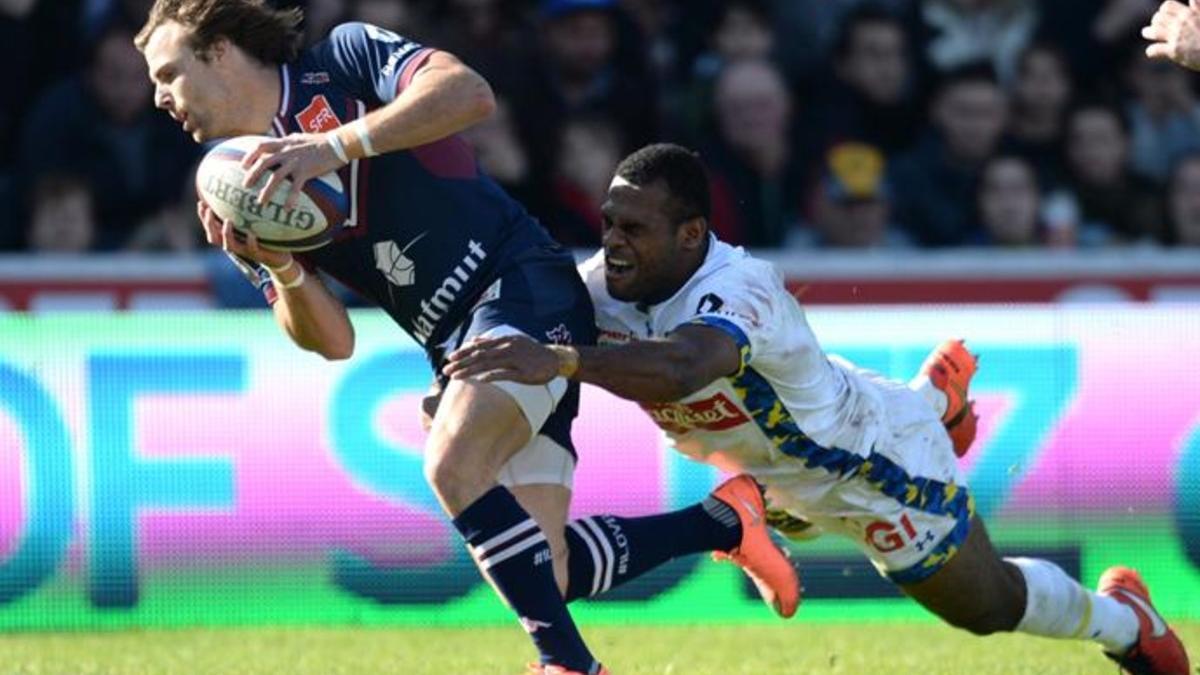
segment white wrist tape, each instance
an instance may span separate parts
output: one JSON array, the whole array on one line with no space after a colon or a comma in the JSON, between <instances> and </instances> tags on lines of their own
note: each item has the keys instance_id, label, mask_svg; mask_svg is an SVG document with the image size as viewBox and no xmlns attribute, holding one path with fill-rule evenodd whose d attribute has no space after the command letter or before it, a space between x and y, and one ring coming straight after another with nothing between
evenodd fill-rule
<instances>
[{"instance_id":1,"label":"white wrist tape","mask_svg":"<svg viewBox=\"0 0 1200 675\"><path fill-rule=\"evenodd\" d=\"M292 267L295 262L295 258L289 258L287 263L280 267L275 267L265 263L259 263L273 274L278 274L286 271Z\"/></svg>"},{"instance_id":2,"label":"white wrist tape","mask_svg":"<svg viewBox=\"0 0 1200 675\"><path fill-rule=\"evenodd\" d=\"M361 118L352 123L353 127L362 147L366 157L373 157L379 154L373 147L367 127L365 118Z\"/></svg>"},{"instance_id":3,"label":"white wrist tape","mask_svg":"<svg viewBox=\"0 0 1200 675\"><path fill-rule=\"evenodd\" d=\"M328 143L339 160L344 164L349 164L350 160L345 149L344 145L341 140L337 135L336 131L327 134Z\"/></svg>"},{"instance_id":4,"label":"white wrist tape","mask_svg":"<svg viewBox=\"0 0 1200 675\"><path fill-rule=\"evenodd\" d=\"M284 283L272 272L272 280L277 288L291 290L299 287L305 283L307 275L302 265L299 269L299 274L290 282Z\"/></svg>"}]
</instances>

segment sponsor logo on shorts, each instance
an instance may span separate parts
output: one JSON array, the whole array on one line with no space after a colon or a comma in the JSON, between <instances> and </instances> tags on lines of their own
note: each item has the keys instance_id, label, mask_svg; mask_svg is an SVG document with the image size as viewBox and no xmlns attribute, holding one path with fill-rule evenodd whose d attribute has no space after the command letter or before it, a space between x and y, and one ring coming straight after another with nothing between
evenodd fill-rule
<instances>
[{"instance_id":1,"label":"sponsor logo on shorts","mask_svg":"<svg viewBox=\"0 0 1200 675\"><path fill-rule=\"evenodd\" d=\"M719 393L712 397L699 401L682 403L643 404L643 407L660 427L669 432L681 434L697 429L712 431L727 430L750 422L749 417L723 393Z\"/></svg>"},{"instance_id":2,"label":"sponsor logo on shorts","mask_svg":"<svg viewBox=\"0 0 1200 675\"><path fill-rule=\"evenodd\" d=\"M323 133L339 127L341 124L324 94L313 97L308 105L295 116L302 129L309 133Z\"/></svg>"},{"instance_id":3,"label":"sponsor logo on shorts","mask_svg":"<svg viewBox=\"0 0 1200 675\"><path fill-rule=\"evenodd\" d=\"M327 84L330 80L328 73L323 71L319 71L317 72L311 72L303 73L300 80L301 84L308 85L314 85Z\"/></svg>"},{"instance_id":4,"label":"sponsor logo on shorts","mask_svg":"<svg viewBox=\"0 0 1200 675\"><path fill-rule=\"evenodd\" d=\"M572 343L572 335L568 328L564 324L560 323L559 325L546 332L546 337L552 344L565 345Z\"/></svg>"}]
</instances>

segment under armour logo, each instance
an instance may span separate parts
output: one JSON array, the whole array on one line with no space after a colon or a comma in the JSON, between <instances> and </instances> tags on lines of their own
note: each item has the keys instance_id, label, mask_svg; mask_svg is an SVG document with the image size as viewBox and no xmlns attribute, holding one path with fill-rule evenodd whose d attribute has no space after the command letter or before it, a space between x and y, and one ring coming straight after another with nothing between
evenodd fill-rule
<instances>
[{"instance_id":1,"label":"under armour logo","mask_svg":"<svg viewBox=\"0 0 1200 675\"><path fill-rule=\"evenodd\" d=\"M720 310L724 304L724 300L715 294L710 293L703 296L697 306L696 313L701 314L714 313Z\"/></svg>"}]
</instances>

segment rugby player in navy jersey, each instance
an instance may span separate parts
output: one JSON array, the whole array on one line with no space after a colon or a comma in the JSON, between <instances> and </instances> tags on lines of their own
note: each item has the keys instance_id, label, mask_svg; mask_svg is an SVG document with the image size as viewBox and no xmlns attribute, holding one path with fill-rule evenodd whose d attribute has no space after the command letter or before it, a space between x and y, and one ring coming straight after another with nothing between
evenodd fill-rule
<instances>
[{"instance_id":1,"label":"rugby player in navy jersey","mask_svg":"<svg viewBox=\"0 0 1200 675\"><path fill-rule=\"evenodd\" d=\"M352 356L355 335L346 311L314 272L320 270L376 303L425 348L437 373L446 354L471 339L520 334L538 341L589 345L595 342L593 308L570 254L555 244L535 220L479 170L471 151L456 134L491 114L495 104L487 82L449 53L424 47L391 32L361 23L342 24L312 48L300 49L299 10L273 10L261 0L157 0L135 42L146 58L157 104L199 142L251 134L273 135L245 157L247 187L266 172L270 177L257 197L264 203L286 178L296 185L335 170L351 193L348 220L330 244L302 254L262 249L253 236L237 236L201 202L197 209L209 242L226 250L264 289L278 323L298 346L334 360ZM543 385L446 379L425 450L426 477L480 567L532 637L541 657L532 670L543 673L602 673L566 610L567 519L575 457L569 431L578 406L578 384L559 378ZM769 541L761 517L762 497L751 479L729 481L703 504L629 525L665 531L646 564L697 551L721 550L751 574L780 614L794 613L799 592L794 570ZM598 571L594 593L612 582Z\"/></svg>"}]
</instances>

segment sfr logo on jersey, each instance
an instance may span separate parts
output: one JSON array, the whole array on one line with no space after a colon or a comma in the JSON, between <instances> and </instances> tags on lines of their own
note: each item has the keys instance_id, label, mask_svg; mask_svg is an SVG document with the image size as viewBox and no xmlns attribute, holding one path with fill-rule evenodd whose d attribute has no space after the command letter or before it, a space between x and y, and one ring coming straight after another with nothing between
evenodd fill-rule
<instances>
[{"instance_id":1,"label":"sfr logo on jersey","mask_svg":"<svg viewBox=\"0 0 1200 675\"><path fill-rule=\"evenodd\" d=\"M660 427L669 432L682 434L695 429L701 429L709 431L717 431L729 429L751 421L728 397L721 392L712 397L699 401L685 403L642 404L642 406Z\"/></svg>"},{"instance_id":2,"label":"sfr logo on jersey","mask_svg":"<svg viewBox=\"0 0 1200 675\"><path fill-rule=\"evenodd\" d=\"M309 133L321 133L337 128L341 124L324 95L317 95L310 101L309 105L299 112L295 117L303 130Z\"/></svg>"}]
</instances>

